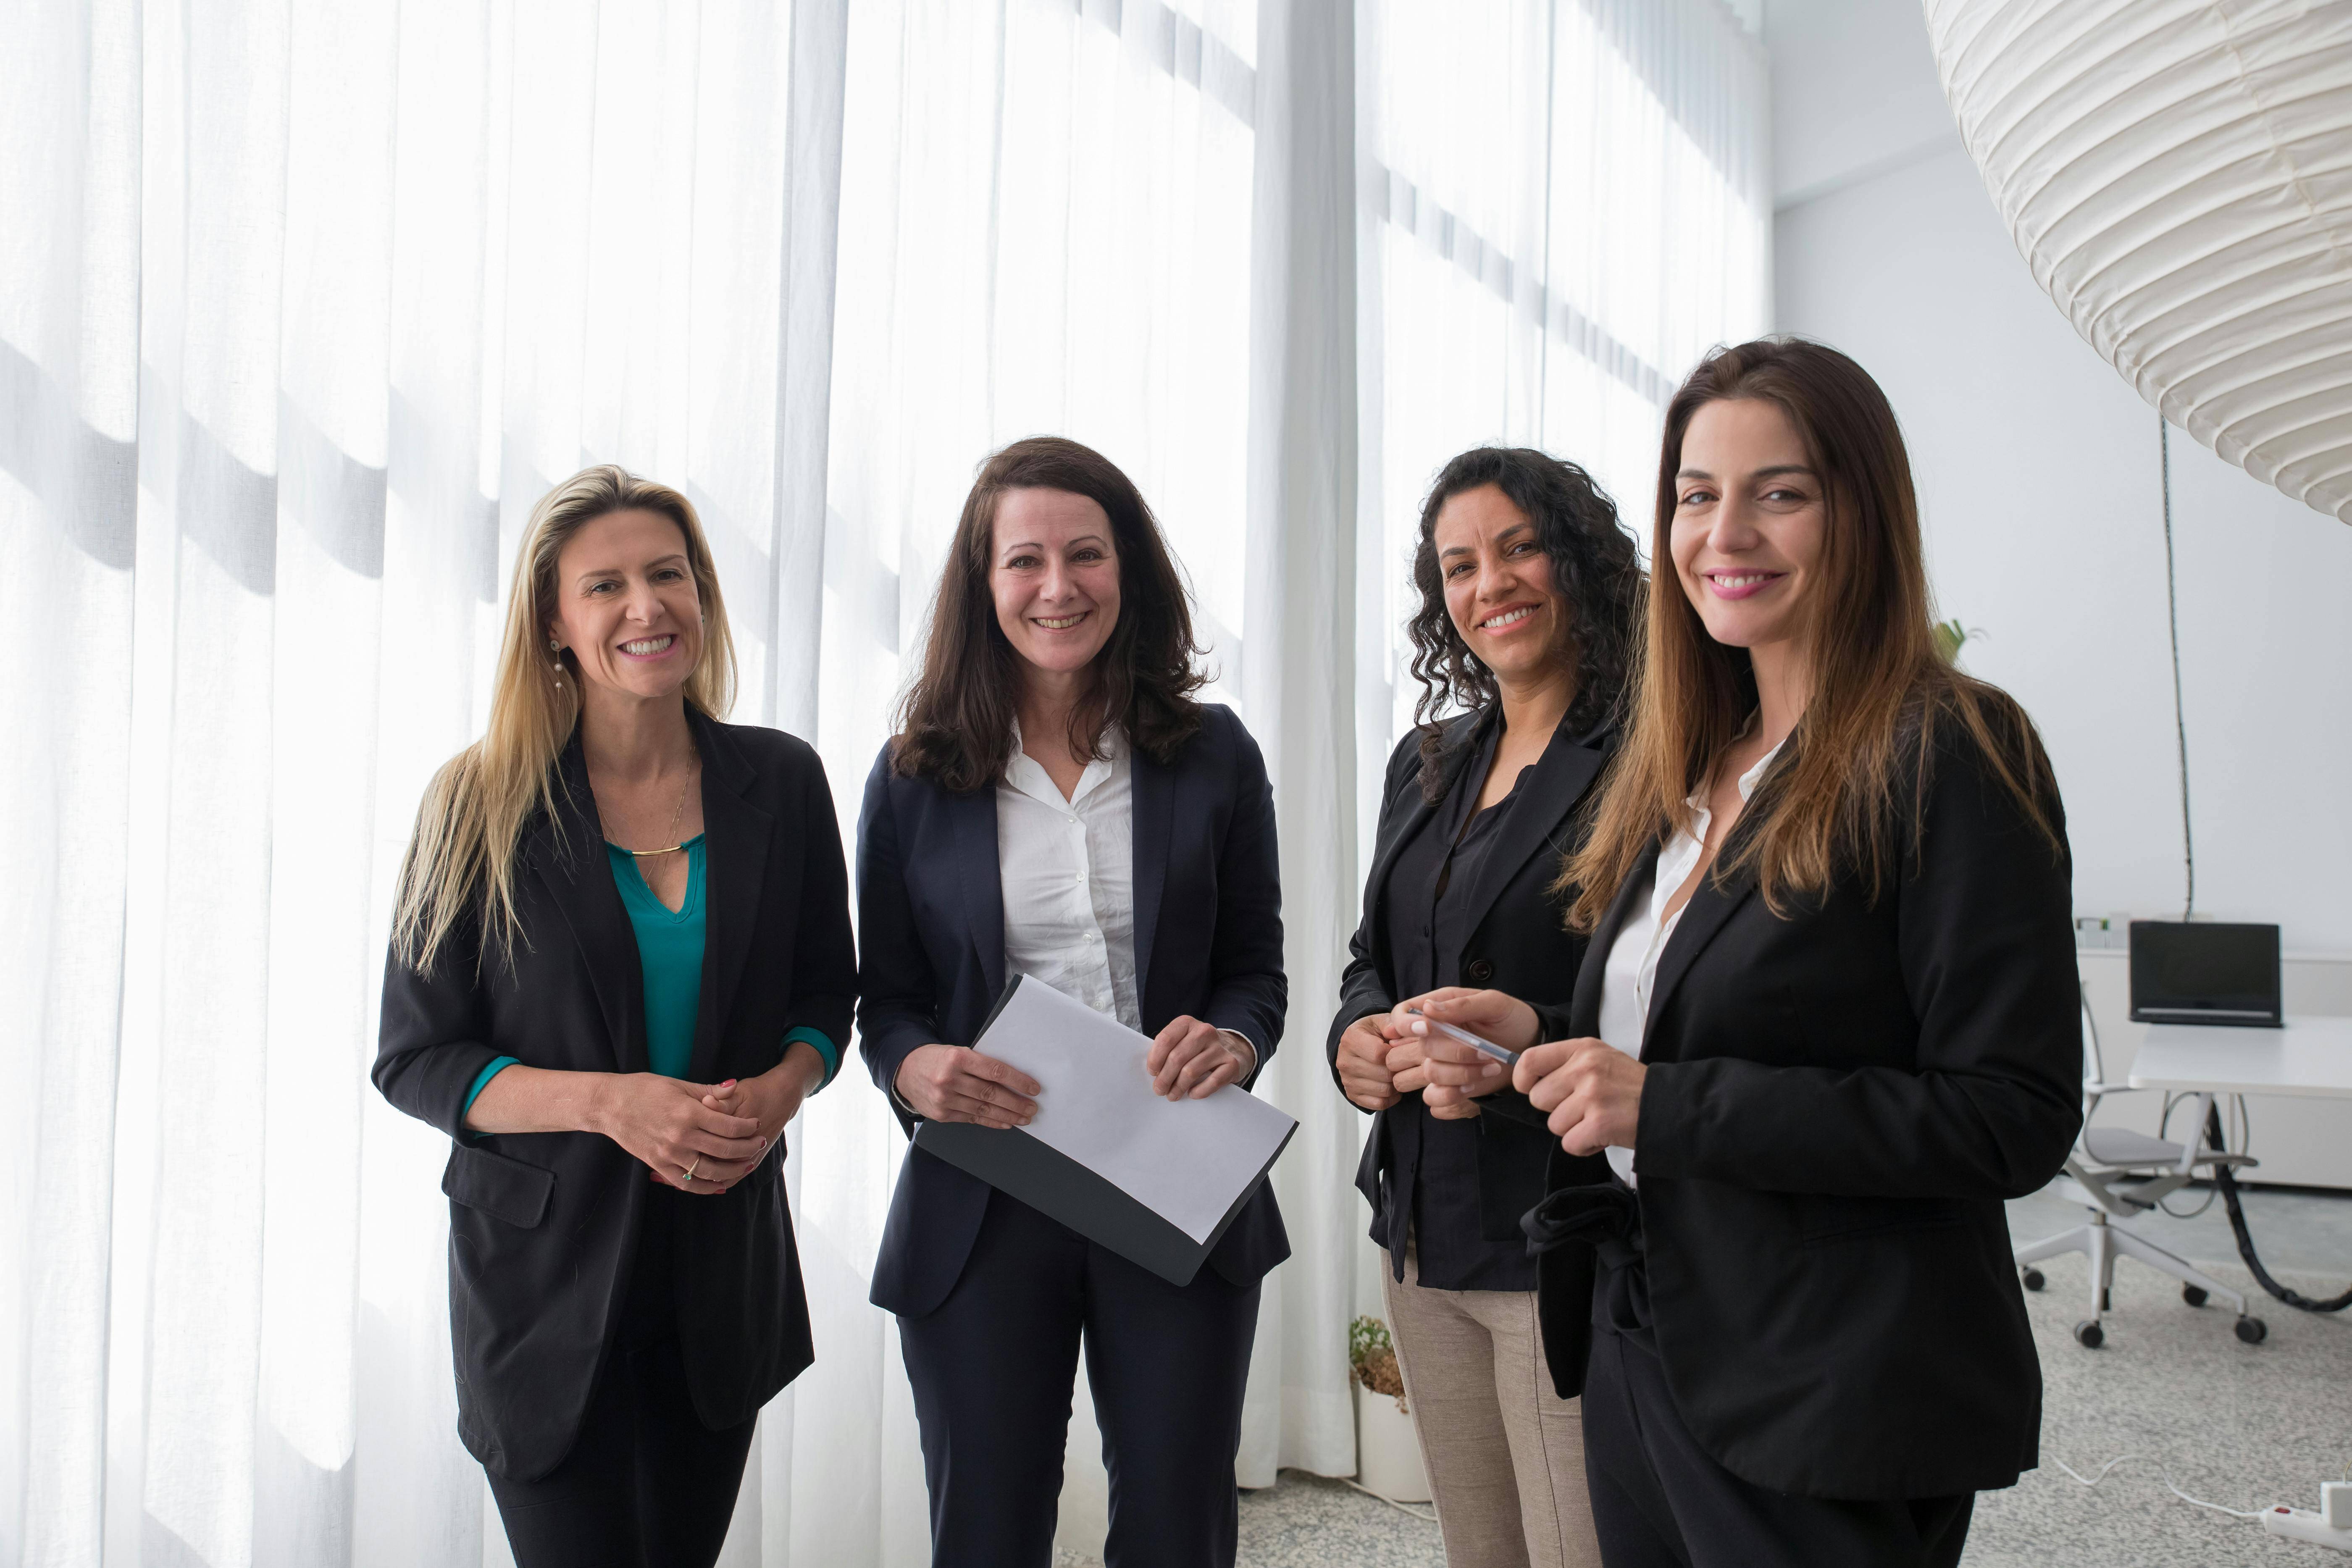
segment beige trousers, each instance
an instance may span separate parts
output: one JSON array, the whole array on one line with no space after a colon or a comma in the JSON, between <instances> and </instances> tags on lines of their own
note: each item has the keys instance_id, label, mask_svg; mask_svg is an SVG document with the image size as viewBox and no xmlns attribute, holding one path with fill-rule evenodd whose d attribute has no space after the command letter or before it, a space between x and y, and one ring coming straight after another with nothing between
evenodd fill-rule
<instances>
[{"instance_id":1,"label":"beige trousers","mask_svg":"<svg viewBox=\"0 0 2352 1568\"><path fill-rule=\"evenodd\" d=\"M1601 1562L1584 1468L1580 1401L1559 1399L1552 1385L1538 1331L1534 1292L1441 1290L1419 1286L1416 1252L1409 1247L1402 1285L1383 1259L1381 1275L1390 1323L1435 1505L1448 1568L1599 1568Z\"/></svg>"}]
</instances>

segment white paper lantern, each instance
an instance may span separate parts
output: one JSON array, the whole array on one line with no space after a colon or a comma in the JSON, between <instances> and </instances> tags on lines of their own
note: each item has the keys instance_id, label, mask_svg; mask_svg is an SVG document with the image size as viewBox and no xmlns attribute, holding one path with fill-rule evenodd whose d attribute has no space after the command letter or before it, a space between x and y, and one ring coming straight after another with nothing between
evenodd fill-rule
<instances>
[{"instance_id":1,"label":"white paper lantern","mask_svg":"<svg viewBox=\"0 0 2352 1568\"><path fill-rule=\"evenodd\" d=\"M2352 521L2352 0L1924 0L1940 75L1963 137L2034 277L2095 348L2173 422L2237 467L2341 521Z\"/></svg>"}]
</instances>

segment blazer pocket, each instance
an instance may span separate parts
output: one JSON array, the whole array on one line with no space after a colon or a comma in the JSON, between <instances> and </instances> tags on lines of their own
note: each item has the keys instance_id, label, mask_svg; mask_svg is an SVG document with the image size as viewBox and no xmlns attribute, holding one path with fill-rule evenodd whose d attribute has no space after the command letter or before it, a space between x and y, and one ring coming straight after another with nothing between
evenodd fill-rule
<instances>
[{"instance_id":1,"label":"blazer pocket","mask_svg":"<svg viewBox=\"0 0 2352 1568\"><path fill-rule=\"evenodd\" d=\"M551 1201L555 1177L551 1171L475 1145L455 1145L444 1175L441 1190L453 1201L521 1228L536 1227L542 1220Z\"/></svg>"}]
</instances>

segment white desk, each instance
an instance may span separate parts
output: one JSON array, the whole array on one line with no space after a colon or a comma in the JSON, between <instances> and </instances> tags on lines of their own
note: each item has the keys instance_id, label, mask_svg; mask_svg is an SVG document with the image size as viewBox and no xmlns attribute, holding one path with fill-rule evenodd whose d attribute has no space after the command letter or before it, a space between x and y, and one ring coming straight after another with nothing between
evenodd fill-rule
<instances>
[{"instance_id":1,"label":"white desk","mask_svg":"<svg viewBox=\"0 0 2352 1568\"><path fill-rule=\"evenodd\" d=\"M2279 1029L2151 1024L2131 1064L2126 1080L2131 1088L2192 1093L2275 1095L2352 1099L2352 1016L2289 1016Z\"/></svg>"}]
</instances>

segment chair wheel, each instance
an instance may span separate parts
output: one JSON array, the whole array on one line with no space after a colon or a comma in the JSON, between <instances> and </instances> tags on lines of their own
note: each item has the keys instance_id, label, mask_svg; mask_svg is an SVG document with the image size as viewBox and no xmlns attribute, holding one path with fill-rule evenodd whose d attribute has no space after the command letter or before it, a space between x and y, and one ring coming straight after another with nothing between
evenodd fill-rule
<instances>
[{"instance_id":1,"label":"chair wheel","mask_svg":"<svg viewBox=\"0 0 2352 1568\"><path fill-rule=\"evenodd\" d=\"M2187 1304L2192 1307L2200 1307L2206 1304L2209 1299L2208 1292L2200 1287L2191 1284L2184 1284L2181 1292L2182 1298Z\"/></svg>"},{"instance_id":2,"label":"chair wheel","mask_svg":"<svg viewBox=\"0 0 2352 1568\"><path fill-rule=\"evenodd\" d=\"M2248 1344L2261 1343L2266 1339L2267 1331L2266 1326L2262 1320L2249 1316L2242 1316L2237 1320L2234 1329L2237 1338Z\"/></svg>"},{"instance_id":3,"label":"chair wheel","mask_svg":"<svg viewBox=\"0 0 2352 1568\"><path fill-rule=\"evenodd\" d=\"M2021 1282L2025 1289L2031 1291L2038 1291L2044 1288L2045 1278L2040 1270L2030 1266L2023 1268L2021 1275Z\"/></svg>"},{"instance_id":4,"label":"chair wheel","mask_svg":"<svg viewBox=\"0 0 2352 1568\"><path fill-rule=\"evenodd\" d=\"M2101 1325L2095 1319L2079 1321L2073 1331L2078 1342L2085 1348L2098 1348L2104 1342L2104 1332ZM2242 1328L2241 1336L2244 1337Z\"/></svg>"}]
</instances>

